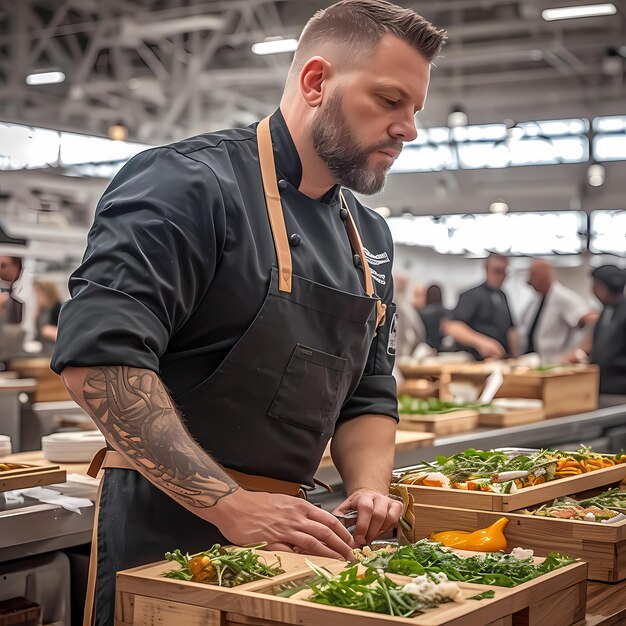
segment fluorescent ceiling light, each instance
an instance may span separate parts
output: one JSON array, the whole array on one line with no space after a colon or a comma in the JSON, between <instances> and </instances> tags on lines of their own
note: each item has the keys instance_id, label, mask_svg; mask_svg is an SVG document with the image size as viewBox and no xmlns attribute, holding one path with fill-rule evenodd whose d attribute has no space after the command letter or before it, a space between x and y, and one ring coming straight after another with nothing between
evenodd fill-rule
<instances>
[{"instance_id":1,"label":"fluorescent ceiling light","mask_svg":"<svg viewBox=\"0 0 626 626\"><path fill-rule=\"evenodd\" d=\"M31 85L44 85L62 83L65 79L65 73L58 71L46 72L34 73L26 76L26 84Z\"/></svg>"},{"instance_id":2,"label":"fluorescent ceiling light","mask_svg":"<svg viewBox=\"0 0 626 626\"><path fill-rule=\"evenodd\" d=\"M546 9L542 13L543 20L550 21L587 17L614 15L618 11L613 3L603 3L602 4L584 5Z\"/></svg>"},{"instance_id":3,"label":"fluorescent ceiling light","mask_svg":"<svg viewBox=\"0 0 626 626\"><path fill-rule=\"evenodd\" d=\"M251 49L254 54L261 55L265 55L288 52L292 52L296 50L298 42L296 39L284 39L281 38L277 39L271 39L261 42L253 44Z\"/></svg>"}]
</instances>

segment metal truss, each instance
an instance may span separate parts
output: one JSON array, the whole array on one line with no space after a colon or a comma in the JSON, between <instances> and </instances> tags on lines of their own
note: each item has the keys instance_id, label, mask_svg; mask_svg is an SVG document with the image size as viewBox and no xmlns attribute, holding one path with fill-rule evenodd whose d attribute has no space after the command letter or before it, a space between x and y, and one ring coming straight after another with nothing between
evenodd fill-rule
<instances>
[{"instance_id":1,"label":"metal truss","mask_svg":"<svg viewBox=\"0 0 626 626\"><path fill-rule=\"evenodd\" d=\"M277 107L291 55L255 56L250 51L251 44L268 36L297 37L308 17L331 1L299 0L0 0L0 119L104 135L110 125L121 122L129 129L131 140L157 144L221 127L249 124ZM584 20L547 24L540 19L541 0L427 0L399 3L413 8L449 30L450 40L433 73L430 102L423 120L424 125L442 124L452 104L462 103L474 121L499 121L506 111L520 119L536 117L537 109L559 113L563 105L580 105L580 115L592 116L596 105L606 114L607 107L624 101L624 63L614 52L626 42L623 12L611 21ZM64 71L67 81L58 85L36 87L25 85L25 75L45 68Z\"/></svg>"}]
</instances>

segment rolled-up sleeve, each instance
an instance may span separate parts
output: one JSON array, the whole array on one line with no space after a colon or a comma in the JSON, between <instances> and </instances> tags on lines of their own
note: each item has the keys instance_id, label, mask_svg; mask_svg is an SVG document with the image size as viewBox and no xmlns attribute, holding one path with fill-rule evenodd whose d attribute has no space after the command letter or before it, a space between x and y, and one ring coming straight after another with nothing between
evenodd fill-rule
<instances>
[{"instance_id":1,"label":"rolled-up sleeve","mask_svg":"<svg viewBox=\"0 0 626 626\"><path fill-rule=\"evenodd\" d=\"M396 382L392 374L395 360L395 338L390 339L390 335L395 335L396 315L396 307L393 303L393 284L390 267L388 280L381 298L383 302L387 307L385 324L378 331L372 342L364 372L356 389L352 395L345 403L340 412L338 423L367 414L387 415L399 422ZM388 233L388 250L393 250L393 243L386 223L382 222Z\"/></svg>"},{"instance_id":2,"label":"rolled-up sleeve","mask_svg":"<svg viewBox=\"0 0 626 626\"><path fill-rule=\"evenodd\" d=\"M217 179L210 168L170 147L149 150L133 158L115 177L99 202L82 263L69 279L70 299L63 307L60 315L58 335L51 368L59 374L66 366L124 365L159 371L159 357L165 352L170 338L186 321L210 285L225 237L224 206Z\"/></svg>"}]
</instances>

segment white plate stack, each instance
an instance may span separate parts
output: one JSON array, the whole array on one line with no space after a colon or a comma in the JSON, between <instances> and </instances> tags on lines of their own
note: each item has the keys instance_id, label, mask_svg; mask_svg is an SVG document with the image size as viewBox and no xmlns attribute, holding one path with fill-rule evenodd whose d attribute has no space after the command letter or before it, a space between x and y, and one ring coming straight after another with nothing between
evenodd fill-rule
<instances>
[{"instance_id":1,"label":"white plate stack","mask_svg":"<svg viewBox=\"0 0 626 626\"><path fill-rule=\"evenodd\" d=\"M44 456L48 461L60 463L66 463L79 462L86 463L90 461L97 451L106 446L106 441L102 434L98 431L82 431L78 432L56 433L42 437L42 449Z\"/></svg>"},{"instance_id":2,"label":"white plate stack","mask_svg":"<svg viewBox=\"0 0 626 626\"><path fill-rule=\"evenodd\" d=\"M11 455L12 449L11 438L6 435L0 435L0 459L5 456Z\"/></svg>"}]
</instances>

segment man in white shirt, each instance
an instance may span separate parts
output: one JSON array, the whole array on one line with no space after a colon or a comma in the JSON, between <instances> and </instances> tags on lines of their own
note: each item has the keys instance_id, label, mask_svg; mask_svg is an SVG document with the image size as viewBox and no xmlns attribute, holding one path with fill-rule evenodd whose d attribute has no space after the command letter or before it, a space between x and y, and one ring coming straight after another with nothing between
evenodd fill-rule
<instances>
[{"instance_id":1,"label":"man in white shirt","mask_svg":"<svg viewBox=\"0 0 626 626\"><path fill-rule=\"evenodd\" d=\"M540 297L530 304L522 316L521 330L526 353L537 352L545 363L558 362L562 356L581 341L581 329L587 324L595 320L597 315L581 295L566 287L555 279L552 264L543 260L533 260L529 270L528 283Z\"/></svg>"}]
</instances>

